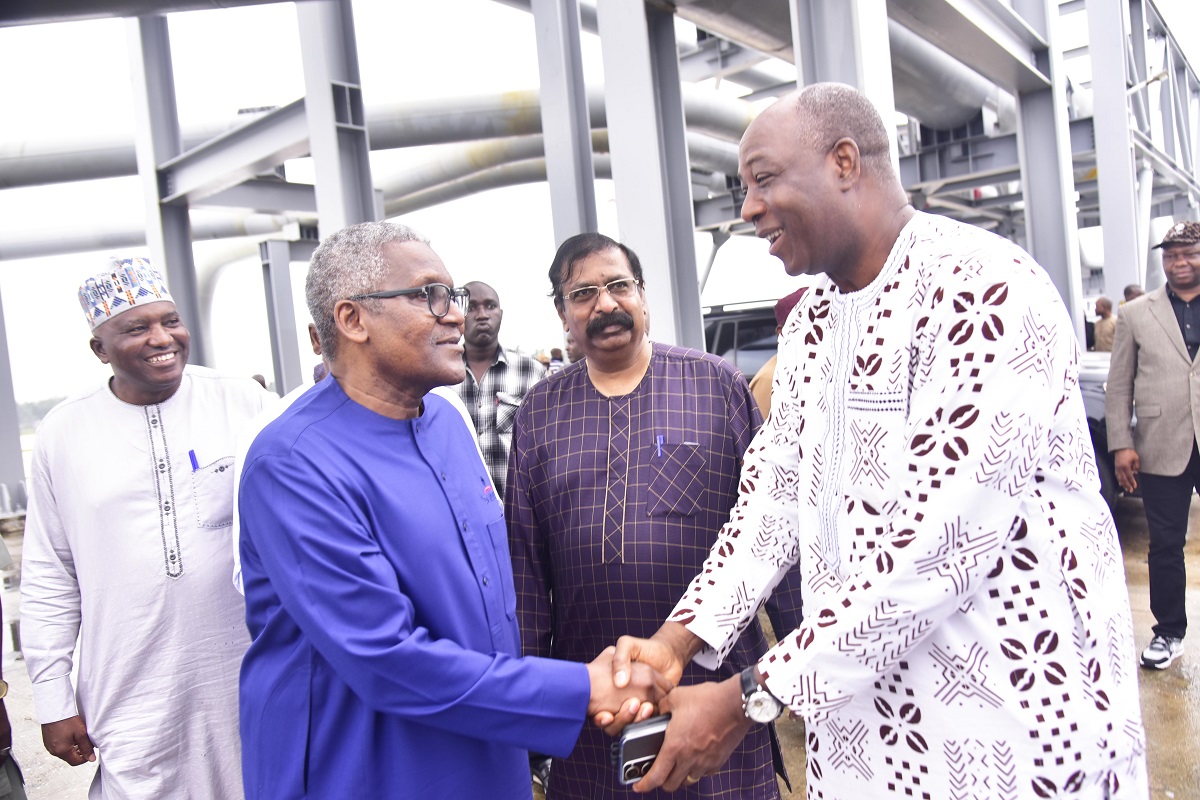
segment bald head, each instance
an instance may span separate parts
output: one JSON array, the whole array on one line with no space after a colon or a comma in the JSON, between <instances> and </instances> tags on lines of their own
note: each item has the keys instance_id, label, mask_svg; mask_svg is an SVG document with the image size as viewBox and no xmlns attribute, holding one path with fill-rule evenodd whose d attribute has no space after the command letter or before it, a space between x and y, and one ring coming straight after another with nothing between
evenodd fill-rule
<instances>
[{"instance_id":1,"label":"bald head","mask_svg":"<svg viewBox=\"0 0 1200 800\"><path fill-rule=\"evenodd\" d=\"M766 110L748 127L739 147L739 176L746 191L741 210L742 218L754 225L756 234L770 242L770 253L779 258L790 275L825 273L844 291L854 291L870 282L878 273L899 233L914 212L890 160L888 131L877 111L864 95L847 85L815 84L788 95Z\"/></svg>"},{"instance_id":2,"label":"bald head","mask_svg":"<svg viewBox=\"0 0 1200 800\"><path fill-rule=\"evenodd\" d=\"M868 98L854 87L838 83L817 83L788 94L764 111L751 125L779 126L792 131L799 146L819 154L827 153L839 140L849 139L856 145L862 165L862 173L881 185L899 185L890 156L891 136L878 111Z\"/></svg>"}]
</instances>

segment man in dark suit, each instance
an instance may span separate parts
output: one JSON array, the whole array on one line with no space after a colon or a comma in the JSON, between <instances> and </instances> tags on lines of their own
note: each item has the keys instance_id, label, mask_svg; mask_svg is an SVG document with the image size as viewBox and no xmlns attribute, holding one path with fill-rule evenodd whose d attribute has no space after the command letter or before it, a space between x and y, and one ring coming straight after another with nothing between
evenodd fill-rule
<instances>
[{"instance_id":1,"label":"man in dark suit","mask_svg":"<svg viewBox=\"0 0 1200 800\"><path fill-rule=\"evenodd\" d=\"M1151 610L1156 619L1151 642L1142 655L1143 666L1165 670L1182 652L1186 630L1184 548L1192 493L1200 486L1200 455L1197 451L1197 437L1200 432L1200 363L1196 358L1200 345L1200 221L1174 224L1160 244L1167 285L1125 304L1118 317L1107 385L1106 412L1109 448L1114 454L1116 478L1125 491L1133 491L1140 482L1149 531L1149 573ZM1130 424L1136 406L1136 424Z\"/></svg>"}]
</instances>

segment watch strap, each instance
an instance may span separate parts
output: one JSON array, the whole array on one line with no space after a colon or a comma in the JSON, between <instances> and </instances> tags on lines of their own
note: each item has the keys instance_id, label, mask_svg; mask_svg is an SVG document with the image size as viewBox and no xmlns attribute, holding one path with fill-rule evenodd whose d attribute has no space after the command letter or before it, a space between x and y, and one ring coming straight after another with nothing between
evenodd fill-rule
<instances>
[{"instance_id":1,"label":"watch strap","mask_svg":"<svg viewBox=\"0 0 1200 800\"><path fill-rule=\"evenodd\" d=\"M747 699L756 691L760 688L754 676L755 665L751 665L743 670L740 675L743 700Z\"/></svg>"}]
</instances>

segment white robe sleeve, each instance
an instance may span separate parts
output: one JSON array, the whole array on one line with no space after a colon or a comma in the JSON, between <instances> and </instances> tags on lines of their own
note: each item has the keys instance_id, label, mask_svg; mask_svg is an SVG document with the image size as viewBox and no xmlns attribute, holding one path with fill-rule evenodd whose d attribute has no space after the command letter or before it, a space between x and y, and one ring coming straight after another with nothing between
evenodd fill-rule
<instances>
[{"instance_id":1,"label":"white robe sleeve","mask_svg":"<svg viewBox=\"0 0 1200 800\"><path fill-rule=\"evenodd\" d=\"M21 628L22 650L31 681L36 714L39 723L44 724L70 718L78 714L71 678L74 651L80 628L81 598L71 548L56 505L53 477L49 471L45 447L39 438L32 461L30 482L31 492L24 535L21 588Z\"/></svg>"}]
</instances>

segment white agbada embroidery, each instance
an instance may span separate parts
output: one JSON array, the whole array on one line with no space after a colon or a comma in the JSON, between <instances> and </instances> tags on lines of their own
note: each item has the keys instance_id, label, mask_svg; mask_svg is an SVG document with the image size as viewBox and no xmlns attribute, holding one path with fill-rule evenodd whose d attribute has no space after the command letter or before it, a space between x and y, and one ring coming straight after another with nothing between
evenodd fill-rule
<instances>
[{"instance_id":1,"label":"white agbada embroidery","mask_svg":"<svg viewBox=\"0 0 1200 800\"><path fill-rule=\"evenodd\" d=\"M44 724L82 714L97 750L100 769L89 798L153 799L202 797L223 800L242 797L238 727L238 669L249 640L242 600L229 581L232 559L229 530L232 509L234 436L273 397L249 379L229 379L202 367L187 367L180 389L164 403L144 407L123 403L105 386L56 406L38 429L31 474L31 495L24 540L21 607L23 650L31 678L38 721ZM77 686L72 689L72 667L78 670Z\"/></svg>"},{"instance_id":2,"label":"white agbada embroidery","mask_svg":"<svg viewBox=\"0 0 1200 800\"><path fill-rule=\"evenodd\" d=\"M918 213L906 226L877 279L860 291L844 295L825 278L805 295L785 326L773 391L773 413L746 455L739 502L706 563L671 616L711 645L697 658L707 666L719 661L788 565L799 559L804 577L805 622L759 662L770 690L806 719L809 792L828 798L907 796L918 798L1146 797L1148 792L1130 612L1115 527L1103 501L1077 380L1077 343L1058 293L1042 269L1017 246L974 227Z\"/></svg>"}]
</instances>

